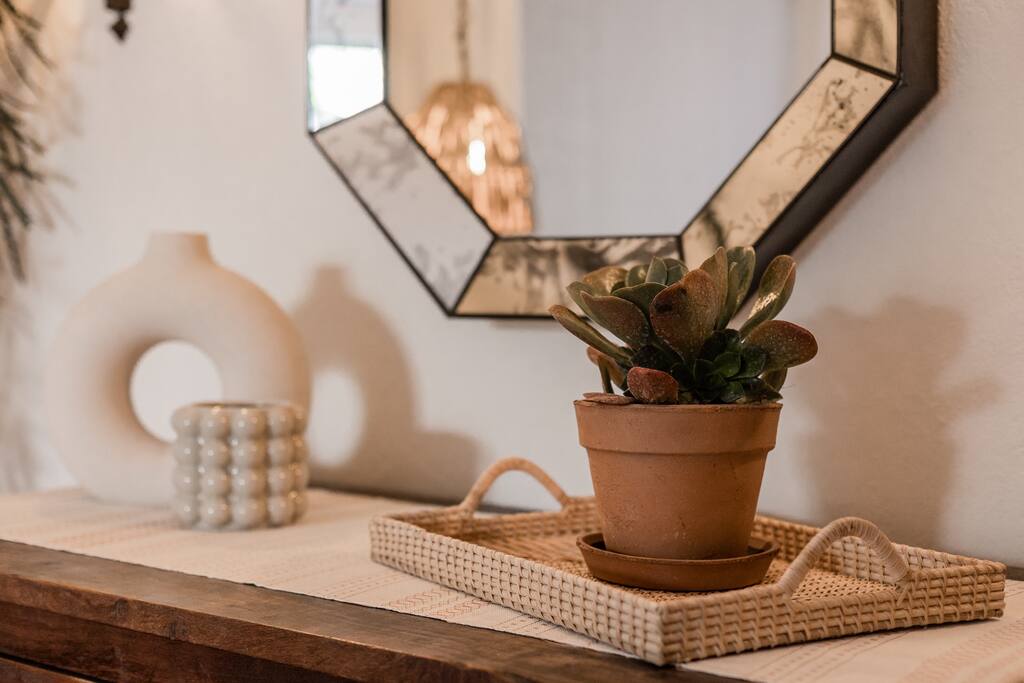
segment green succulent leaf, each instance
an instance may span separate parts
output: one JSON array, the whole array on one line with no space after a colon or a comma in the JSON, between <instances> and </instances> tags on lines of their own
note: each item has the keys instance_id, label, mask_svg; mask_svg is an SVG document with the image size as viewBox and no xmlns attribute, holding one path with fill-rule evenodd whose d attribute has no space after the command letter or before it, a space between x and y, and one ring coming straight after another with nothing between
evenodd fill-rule
<instances>
[{"instance_id":1,"label":"green succulent leaf","mask_svg":"<svg viewBox=\"0 0 1024 683\"><path fill-rule=\"evenodd\" d=\"M775 401L782 398L781 394L776 390L767 384L763 379L758 378L754 378L749 380L743 380L742 383L745 393L745 402Z\"/></svg>"},{"instance_id":2,"label":"green succulent leaf","mask_svg":"<svg viewBox=\"0 0 1024 683\"><path fill-rule=\"evenodd\" d=\"M736 330L728 329L714 331L701 347L699 357L709 360L713 360L723 353L730 352L740 353L741 349L739 334Z\"/></svg>"},{"instance_id":3,"label":"green succulent leaf","mask_svg":"<svg viewBox=\"0 0 1024 683\"><path fill-rule=\"evenodd\" d=\"M694 364L694 375L698 385L709 381L710 379L718 374L714 365L713 361L701 358L696 360Z\"/></svg>"},{"instance_id":4,"label":"green succulent leaf","mask_svg":"<svg viewBox=\"0 0 1024 683\"><path fill-rule=\"evenodd\" d=\"M726 378L733 378L738 374L741 368L742 361L740 353L734 352L725 352L716 357L713 363L716 372Z\"/></svg>"},{"instance_id":5,"label":"green succulent leaf","mask_svg":"<svg viewBox=\"0 0 1024 683\"><path fill-rule=\"evenodd\" d=\"M627 366L630 360L626 352L605 337L579 316L565 306L555 305L549 308L549 313L569 332L588 345L610 357L616 362Z\"/></svg>"},{"instance_id":6,"label":"green succulent leaf","mask_svg":"<svg viewBox=\"0 0 1024 683\"><path fill-rule=\"evenodd\" d=\"M665 262L660 258L656 256L652 258L647 271L645 281L649 283L665 284L668 272Z\"/></svg>"},{"instance_id":7,"label":"green succulent leaf","mask_svg":"<svg viewBox=\"0 0 1024 683\"><path fill-rule=\"evenodd\" d=\"M718 400L724 403L734 403L744 398L746 394L745 388L741 382L737 381L732 381L727 383L723 389L718 393Z\"/></svg>"},{"instance_id":8,"label":"green succulent leaf","mask_svg":"<svg viewBox=\"0 0 1024 683\"><path fill-rule=\"evenodd\" d=\"M658 370L638 367L634 367L629 371L627 380L630 393L638 400L644 403L653 404L676 403L679 387L677 381L668 373Z\"/></svg>"},{"instance_id":9,"label":"green succulent leaf","mask_svg":"<svg viewBox=\"0 0 1024 683\"><path fill-rule=\"evenodd\" d=\"M795 324L786 321L771 320L758 325L746 338L746 347L762 349L767 355L765 370L769 372L802 364L812 359L817 354L817 342L809 331Z\"/></svg>"},{"instance_id":10,"label":"green succulent leaf","mask_svg":"<svg viewBox=\"0 0 1024 683\"><path fill-rule=\"evenodd\" d=\"M727 278L727 294L723 305L723 309L719 317L721 323L720 328L725 328L735 314L736 310L736 306L734 305L732 292L739 287L739 282L740 274L735 263L730 263Z\"/></svg>"},{"instance_id":11,"label":"green succulent leaf","mask_svg":"<svg viewBox=\"0 0 1024 683\"><path fill-rule=\"evenodd\" d=\"M589 286L580 281L576 281L567 286L566 290L572 300L580 309L586 315L592 319L594 318L592 312L588 310L587 306L580 295L584 292L594 295Z\"/></svg>"},{"instance_id":12,"label":"green succulent leaf","mask_svg":"<svg viewBox=\"0 0 1024 683\"><path fill-rule=\"evenodd\" d=\"M744 347L741 353L741 366L739 372L734 376L738 379L750 379L759 376L764 370L767 360L767 354L763 349L751 347Z\"/></svg>"},{"instance_id":13,"label":"green succulent leaf","mask_svg":"<svg viewBox=\"0 0 1024 683\"><path fill-rule=\"evenodd\" d=\"M693 389L702 402L714 402L719 399L719 395L730 383L719 375L712 375Z\"/></svg>"},{"instance_id":14,"label":"green succulent leaf","mask_svg":"<svg viewBox=\"0 0 1024 683\"><path fill-rule=\"evenodd\" d=\"M764 374L761 379L767 387L776 392L781 391L787 376L788 369L783 368L781 369L772 371Z\"/></svg>"},{"instance_id":15,"label":"green succulent leaf","mask_svg":"<svg viewBox=\"0 0 1024 683\"><path fill-rule=\"evenodd\" d=\"M629 269L625 278L625 285L628 287L639 285L645 282L647 273L647 265L636 265Z\"/></svg>"},{"instance_id":16,"label":"green succulent leaf","mask_svg":"<svg viewBox=\"0 0 1024 683\"><path fill-rule=\"evenodd\" d=\"M674 363L670 369L670 373L677 381L681 387L688 389L694 387L697 383L693 370L688 363Z\"/></svg>"},{"instance_id":17,"label":"green succulent leaf","mask_svg":"<svg viewBox=\"0 0 1024 683\"><path fill-rule=\"evenodd\" d=\"M781 255L774 258L767 267L760 281L755 302L748 319L740 329L740 334L745 337L754 329L762 323L774 319L783 308L789 299L795 285L796 268L794 260L786 255Z\"/></svg>"},{"instance_id":18,"label":"green succulent leaf","mask_svg":"<svg viewBox=\"0 0 1024 683\"><path fill-rule=\"evenodd\" d=\"M717 301L715 329L723 329L728 322L727 318L723 323L722 317L727 313L726 304L729 286L728 281L729 265L724 247L719 247L714 254L704 261L700 268L711 276L715 286L717 295Z\"/></svg>"},{"instance_id":19,"label":"green succulent leaf","mask_svg":"<svg viewBox=\"0 0 1024 683\"><path fill-rule=\"evenodd\" d=\"M651 282L647 282L638 285L621 287L614 292L614 296L619 297L631 302L639 308L646 314L650 310L651 304L658 293L665 289L665 285Z\"/></svg>"},{"instance_id":20,"label":"green succulent leaf","mask_svg":"<svg viewBox=\"0 0 1024 683\"><path fill-rule=\"evenodd\" d=\"M729 320L736 314L746 297L752 283L756 260L756 254L752 247L747 246L743 247L732 247L727 252L727 257L729 264L729 291L727 299L727 304L730 309Z\"/></svg>"},{"instance_id":21,"label":"green succulent leaf","mask_svg":"<svg viewBox=\"0 0 1024 683\"><path fill-rule=\"evenodd\" d=\"M673 357L670 353L663 350L654 345L648 344L639 348L633 353L632 360L632 365L638 367L642 367L667 371L677 362L677 358Z\"/></svg>"},{"instance_id":22,"label":"green succulent leaf","mask_svg":"<svg viewBox=\"0 0 1024 683\"><path fill-rule=\"evenodd\" d=\"M599 351L591 346L587 346L587 353L588 359L596 365L602 371L602 376L607 375L610 380L616 385L624 388L625 384L625 370L609 356Z\"/></svg>"},{"instance_id":23,"label":"green succulent leaf","mask_svg":"<svg viewBox=\"0 0 1024 683\"><path fill-rule=\"evenodd\" d=\"M627 272L625 268L618 266L607 266L591 272L581 278L581 282L586 285L590 292L596 296L609 295L618 283L622 282L626 279Z\"/></svg>"},{"instance_id":24,"label":"green succulent leaf","mask_svg":"<svg viewBox=\"0 0 1024 683\"><path fill-rule=\"evenodd\" d=\"M665 283L666 285L670 285L682 279L688 271L684 263L680 260L673 258L665 258L664 261L667 267L667 277Z\"/></svg>"},{"instance_id":25,"label":"green succulent leaf","mask_svg":"<svg viewBox=\"0 0 1024 683\"><path fill-rule=\"evenodd\" d=\"M694 270L687 273L682 280L666 288L654 298L650 311L650 322L657 336L685 359L693 359L707 338L713 332L718 312L718 292L710 275L702 270Z\"/></svg>"},{"instance_id":26,"label":"green succulent leaf","mask_svg":"<svg viewBox=\"0 0 1024 683\"><path fill-rule=\"evenodd\" d=\"M584 291L580 296L585 305L587 310L591 311L594 321L609 331L632 348L638 348L646 344L650 336L650 327L646 316L636 305L625 299L614 295L604 296L593 296L589 293Z\"/></svg>"}]
</instances>

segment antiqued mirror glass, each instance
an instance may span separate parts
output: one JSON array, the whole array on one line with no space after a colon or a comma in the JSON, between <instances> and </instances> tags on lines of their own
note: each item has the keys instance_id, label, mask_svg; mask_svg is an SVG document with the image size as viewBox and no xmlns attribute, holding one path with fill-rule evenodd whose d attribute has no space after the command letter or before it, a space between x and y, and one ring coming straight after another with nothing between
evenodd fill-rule
<instances>
[{"instance_id":1,"label":"antiqued mirror glass","mask_svg":"<svg viewBox=\"0 0 1024 683\"><path fill-rule=\"evenodd\" d=\"M653 254L679 256L697 265L719 245L756 244L763 258L791 249L934 92L934 1L906 5L896 0L691 0L309 0L308 125L316 143L447 313L455 315L539 316L552 304L564 302L563 284L603 264L647 260Z\"/></svg>"}]
</instances>

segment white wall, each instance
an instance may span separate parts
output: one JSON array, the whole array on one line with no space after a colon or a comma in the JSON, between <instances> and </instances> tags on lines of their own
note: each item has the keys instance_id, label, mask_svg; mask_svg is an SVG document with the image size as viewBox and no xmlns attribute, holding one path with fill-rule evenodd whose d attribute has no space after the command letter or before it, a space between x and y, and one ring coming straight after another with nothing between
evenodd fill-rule
<instances>
[{"instance_id":1,"label":"white wall","mask_svg":"<svg viewBox=\"0 0 1024 683\"><path fill-rule=\"evenodd\" d=\"M98 3L88 3L66 103L75 113L76 128L50 157L70 181L56 188L64 211L54 232L33 235L31 282L16 293L18 375L4 387L30 419L26 446L13 446L24 434L7 425L3 434L4 470L31 487L68 483L36 422L42 353L69 305L88 288L137 257L149 230L207 230L222 262L261 283L297 317L318 374L312 437L321 483L449 498L460 496L480 469L503 454L534 457L574 494L589 490L585 457L576 444L571 399L596 384L577 342L548 323L447 320L312 147L303 130L303 15L300 3L269 0L180 0L174 3L136 3L128 43L119 46L109 35ZM942 92L798 251L800 282L786 316L815 330L822 350L814 364L792 372L778 447L769 461L762 508L792 518L820 522L845 513L873 518L897 539L1024 564L1024 442L1017 385L1024 374L1023 233L1016 225L1024 209L1024 92L1019 83L1024 5L1006 0L971 3L942 1ZM140 387L144 408L175 392L187 399L190 387L208 390L210 379L163 371L163 386ZM540 488L516 479L498 485L493 501L522 506L545 502Z\"/></svg>"}]
</instances>

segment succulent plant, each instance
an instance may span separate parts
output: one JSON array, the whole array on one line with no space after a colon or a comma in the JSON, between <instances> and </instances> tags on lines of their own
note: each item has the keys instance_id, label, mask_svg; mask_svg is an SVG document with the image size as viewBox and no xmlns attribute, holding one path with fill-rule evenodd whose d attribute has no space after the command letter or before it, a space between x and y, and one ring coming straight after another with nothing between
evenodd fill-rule
<instances>
[{"instance_id":1,"label":"succulent plant","mask_svg":"<svg viewBox=\"0 0 1024 683\"><path fill-rule=\"evenodd\" d=\"M752 247L735 247L728 250L721 247L696 270L689 271L680 260L655 258L647 265L628 268L610 266L594 271L566 287L569 295L587 317L623 343L614 342L571 309L557 304L548 310L563 327L588 345L588 356L600 369L604 393L613 394L613 384L621 388L625 396L643 403L747 403L778 400L788 368L810 361L818 350L813 334L796 324L775 319L791 295L795 280L795 261L784 254L773 259L762 275L750 315L738 330L726 327L743 303L752 284L756 255Z\"/></svg>"}]
</instances>

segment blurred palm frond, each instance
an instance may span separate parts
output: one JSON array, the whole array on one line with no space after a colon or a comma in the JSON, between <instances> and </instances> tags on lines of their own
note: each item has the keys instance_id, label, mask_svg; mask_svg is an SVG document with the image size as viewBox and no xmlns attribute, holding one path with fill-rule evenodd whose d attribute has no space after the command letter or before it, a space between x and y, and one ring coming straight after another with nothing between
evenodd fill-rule
<instances>
[{"instance_id":1,"label":"blurred palm frond","mask_svg":"<svg viewBox=\"0 0 1024 683\"><path fill-rule=\"evenodd\" d=\"M42 25L37 19L17 7L14 0L0 0L0 231L7 264L14 276L20 280L24 278L24 269L21 256L21 237L33 226L32 197L47 179L39 167L39 161L44 152L44 147L34 135L28 118L31 110L31 101L19 96L26 92L29 98L36 98L37 87L32 75L32 65L39 65L49 68L50 64L39 45L39 35Z\"/></svg>"}]
</instances>

